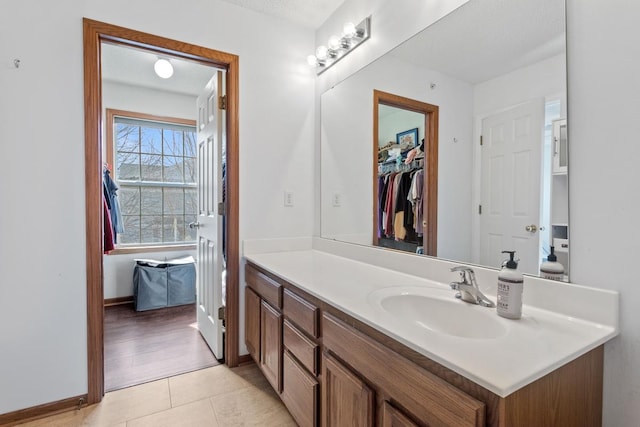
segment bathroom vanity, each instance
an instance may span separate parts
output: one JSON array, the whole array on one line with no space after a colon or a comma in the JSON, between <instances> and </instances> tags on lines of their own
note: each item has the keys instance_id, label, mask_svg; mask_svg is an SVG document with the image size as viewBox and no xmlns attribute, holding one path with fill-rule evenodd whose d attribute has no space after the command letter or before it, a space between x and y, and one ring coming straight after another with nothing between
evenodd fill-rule
<instances>
[{"instance_id":1,"label":"bathroom vanity","mask_svg":"<svg viewBox=\"0 0 640 427\"><path fill-rule=\"evenodd\" d=\"M525 302L523 318L515 321L498 317L494 310L457 300L444 277L456 278L446 261L417 257L400 257L386 252L384 261L371 247L323 242L339 252L327 252L327 247L245 254L245 334L247 349L300 426L374 426L601 426L602 412L603 344L617 334L617 293L526 277L525 282ZM545 291L554 293L554 307L560 307L564 298L573 298L565 312L550 311L548 306L527 304L543 300ZM479 269L481 286L495 272ZM435 280L406 273L415 269L425 271ZM483 292L495 301L495 289L484 285ZM591 319L586 315L598 301L598 310ZM564 287L547 290L548 285Z\"/></svg>"}]
</instances>

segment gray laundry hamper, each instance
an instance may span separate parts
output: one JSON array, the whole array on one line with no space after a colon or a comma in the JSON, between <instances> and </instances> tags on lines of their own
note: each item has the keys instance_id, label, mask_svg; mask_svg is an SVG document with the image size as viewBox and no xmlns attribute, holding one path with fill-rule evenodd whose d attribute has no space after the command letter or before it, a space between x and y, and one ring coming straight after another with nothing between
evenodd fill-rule
<instances>
[{"instance_id":1,"label":"gray laundry hamper","mask_svg":"<svg viewBox=\"0 0 640 427\"><path fill-rule=\"evenodd\" d=\"M195 261L189 262L184 261L193 258L190 257L167 261L145 260L136 260L133 275L134 297L134 307L136 311L143 311L161 308L195 303L196 299L196 274Z\"/></svg>"}]
</instances>

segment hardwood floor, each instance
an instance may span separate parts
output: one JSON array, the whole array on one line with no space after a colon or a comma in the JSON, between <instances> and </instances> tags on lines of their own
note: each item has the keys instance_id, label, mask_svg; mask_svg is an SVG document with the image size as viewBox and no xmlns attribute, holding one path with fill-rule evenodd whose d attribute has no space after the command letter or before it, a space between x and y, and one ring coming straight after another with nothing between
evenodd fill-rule
<instances>
[{"instance_id":1,"label":"hardwood floor","mask_svg":"<svg viewBox=\"0 0 640 427\"><path fill-rule=\"evenodd\" d=\"M104 328L105 364L105 390L111 391L217 365L219 364L197 329L195 304L138 312L134 310L132 304L105 307Z\"/></svg>"}]
</instances>

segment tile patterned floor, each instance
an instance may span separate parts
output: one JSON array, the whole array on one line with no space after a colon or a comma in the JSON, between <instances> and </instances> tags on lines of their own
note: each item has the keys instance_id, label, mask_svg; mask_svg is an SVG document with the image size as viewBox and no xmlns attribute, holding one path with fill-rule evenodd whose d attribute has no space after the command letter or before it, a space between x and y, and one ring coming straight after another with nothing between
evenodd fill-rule
<instances>
[{"instance_id":1,"label":"tile patterned floor","mask_svg":"<svg viewBox=\"0 0 640 427\"><path fill-rule=\"evenodd\" d=\"M92 426L125 427L179 427L183 426L196 427L200 426L215 427L253 426L276 427L297 426L277 395L254 363L230 369L225 364L108 393L100 404L34 421L21 425L32 427L69 427Z\"/></svg>"}]
</instances>

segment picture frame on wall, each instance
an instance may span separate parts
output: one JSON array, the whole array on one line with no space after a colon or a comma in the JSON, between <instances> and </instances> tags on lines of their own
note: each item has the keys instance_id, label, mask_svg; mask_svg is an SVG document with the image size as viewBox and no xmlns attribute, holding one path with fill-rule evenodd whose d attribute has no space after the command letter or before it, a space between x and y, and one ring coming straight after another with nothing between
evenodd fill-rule
<instances>
[{"instance_id":1,"label":"picture frame on wall","mask_svg":"<svg viewBox=\"0 0 640 427\"><path fill-rule=\"evenodd\" d=\"M418 128L414 128L396 134L396 143L399 144L407 145L413 147L418 145Z\"/></svg>"}]
</instances>

